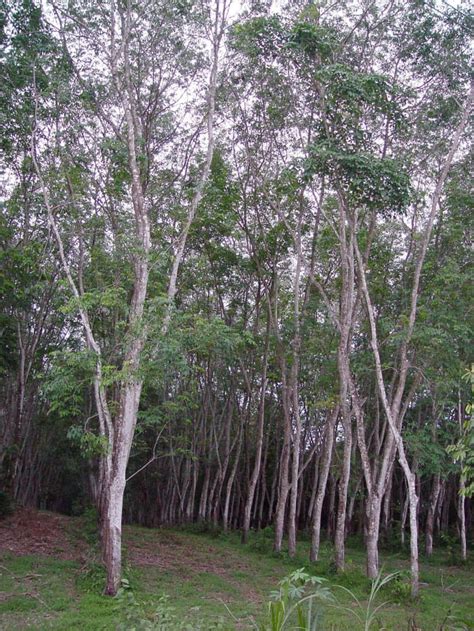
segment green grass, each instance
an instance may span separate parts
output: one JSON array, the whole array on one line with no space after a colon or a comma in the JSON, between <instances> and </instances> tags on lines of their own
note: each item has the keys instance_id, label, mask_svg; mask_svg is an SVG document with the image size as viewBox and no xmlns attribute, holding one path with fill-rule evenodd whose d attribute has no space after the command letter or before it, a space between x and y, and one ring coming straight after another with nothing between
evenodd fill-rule
<instances>
[{"instance_id":1,"label":"green grass","mask_svg":"<svg viewBox=\"0 0 474 631\"><path fill-rule=\"evenodd\" d=\"M313 574L327 578L337 599L345 606L353 606L351 596L337 585L350 589L364 604L371 585L364 575L365 556L360 544L349 542L347 554L347 571L342 575L334 575L330 547L323 544L320 562L312 565L308 562L309 542L301 541L295 559L271 553L271 540L268 534L254 535L247 546L241 546L237 533L223 536L173 529L152 530L136 527L125 527L126 575L136 599L142 604L145 611L151 611L156 607L160 596L167 593L175 617L189 621L192 629L195 621L202 621L200 629L210 629L213 623L221 619L223 629L251 629L263 619L269 592L275 588L279 580L293 570L304 566ZM26 629L80 629L84 631L116 629L122 618L124 610L124 602L102 596L103 570L99 564L59 560L51 557L27 556L23 557L5 554L0 557L0 629L7 631ZM423 631L436 631L449 614L457 623L447 621L443 629L474 629L474 567L471 561L464 565L452 565L449 553L441 548L430 560L421 559L422 590L417 602L410 601L407 586L409 579L403 576L384 588L379 600L388 601L378 617L378 627L405 631L411 617ZM358 631L356 621L338 608L327 607L324 615L325 629ZM382 553L384 572L409 569L406 551Z\"/></svg>"}]
</instances>

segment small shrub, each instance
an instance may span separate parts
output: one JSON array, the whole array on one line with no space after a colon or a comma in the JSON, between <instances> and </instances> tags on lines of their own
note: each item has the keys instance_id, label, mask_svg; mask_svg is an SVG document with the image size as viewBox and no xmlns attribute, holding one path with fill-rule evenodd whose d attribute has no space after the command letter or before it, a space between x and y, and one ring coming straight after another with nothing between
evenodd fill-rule
<instances>
[{"instance_id":1,"label":"small shrub","mask_svg":"<svg viewBox=\"0 0 474 631\"><path fill-rule=\"evenodd\" d=\"M460 566L465 564L461 556L460 546L456 537L448 533L440 533L440 545L444 547L448 553L447 564L454 566Z\"/></svg>"},{"instance_id":2,"label":"small shrub","mask_svg":"<svg viewBox=\"0 0 474 631\"><path fill-rule=\"evenodd\" d=\"M84 591L91 593L101 593L103 592L106 580L106 572L104 567L101 563L90 561L87 565L83 567L77 578L78 586Z\"/></svg>"},{"instance_id":3,"label":"small shrub","mask_svg":"<svg viewBox=\"0 0 474 631\"><path fill-rule=\"evenodd\" d=\"M175 612L175 608L171 605L169 596L163 594L152 606L148 607L142 602L137 599L128 581L123 579L121 588L116 596L117 602L117 612L121 620L117 627L118 631L142 630L153 631L223 631L228 628L222 619L209 623L205 623L194 617L180 618Z\"/></svg>"},{"instance_id":4,"label":"small shrub","mask_svg":"<svg viewBox=\"0 0 474 631\"><path fill-rule=\"evenodd\" d=\"M265 539L273 541L275 535L275 531L273 526L270 525L258 531L258 534L265 538Z\"/></svg>"},{"instance_id":5,"label":"small shrub","mask_svg":"<svg viewBox=\"0 0 474 631\"><path fill-rule=\"evenodd\" d=\"M204 534L213 538L218 538L222 536L223 530L221 526L212 522L206 521L198 521L200 522L190 523L182 526L182 529L186 532L194 534Z\"/></svg>"},{"instance_id":6,"label":"small shrub","mask_svg":"<svg viewBox=\"0 0 474 631\"><path fill-rule=\"evenodd\" d=\"M272 541L264 533L264 531L260 531L255 533L252 538L249 544L249 549L255 552L262 554L270 554L272 551Z\"/></svg>"},{"instance_id":7,"label":"small shrub","mask_svg":"<svg viewBox=\"0 0 474 631\"><path fill-rule=\"evenodd\" d=\"M413 598L411 594L411 585L409 572L399 572L390 583L386 587L383 591L389 595L391 601L401 604L408 604L413 602Z\"/></svg>"},{"instance_id":8,"label":"small shrub","mask_svg":"<svg viewBox=\"0 0 474 631\"><path fill-rule=\"evenodd\" d=\"M85 541L91 545L98 543L100 534L99 533L99 522L97 508L90 506L85 508L81 516L81 535L85 540Z\"/></svg>"},{"instance_id":9,"label":"small shrub","mask_svg":"<svg viewBox=\"0 0 474 631\"><path fill-rule=\"evenodd\" d=\"M268 603L267 620L261 627L261 631L283 631L297 628L302 631L316 631L322 628L323 608L321 603L331 601L333 596L329 588L322 585L326 579L306 574L304 567L291 573L280 582L278 590L270 594L271 601ZM313 590L308 595L308 589ZM297 626L293 626L296 620Z\"/></svg>"}]
</instances>

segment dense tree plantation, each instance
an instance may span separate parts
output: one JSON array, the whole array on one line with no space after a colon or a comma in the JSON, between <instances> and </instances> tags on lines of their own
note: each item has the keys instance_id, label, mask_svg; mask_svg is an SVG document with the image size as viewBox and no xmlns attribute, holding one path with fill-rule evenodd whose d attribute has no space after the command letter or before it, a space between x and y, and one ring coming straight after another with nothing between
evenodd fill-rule
<instances>
[{"instance_id":1,"label":"dense tree plantation","mask_svg":"<svg viewBox=\"0 0 474 631\"><path fill-rule=\"evenodd\" d=\"M101 555L107 571L105 594L116 595L122 580L122 523L152 527L201 523L210 529L239 532L244 546L255 529L271 533L274 551L294 556L301 537L311 538L307 568L318 561L322 541L332 542L335 572L345 572L347 537L358 536L364 543L367 577L378 578L380 546L388 542L409 549L412 597L419 593L419 562L449 538L467 560L472 543L474 476L472 309L472 55L473 14L465 4L430 0L365 0L274 3L231 0L0 0L1 53L1 336L0 479L2 503L79 515L94 506L99 520Z\"/></svg>"}]
</instances>

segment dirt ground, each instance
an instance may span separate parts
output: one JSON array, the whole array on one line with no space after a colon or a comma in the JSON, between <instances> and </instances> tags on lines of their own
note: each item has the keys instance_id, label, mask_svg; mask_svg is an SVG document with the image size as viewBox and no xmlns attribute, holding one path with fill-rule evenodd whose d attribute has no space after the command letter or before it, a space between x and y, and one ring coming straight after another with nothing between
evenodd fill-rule
<instances>
[{"instance_id":1,"label":"dirt ground","mask_svg":"<svg viewBox=\"0 0 474 631\"><path fill-rule=\"evenodd\" d=\"M162 570L168 570L178 575L184 572L188 575L203 573L211 573L237 584L232 575L235 571L249 571L249 566L238 556L227 553L223 555L219 549L204 541L201 545L193 545L189 538L175 533L157 530L141 530L138 537L131 527L124 526L123 538L127 559L133 566L152 567ZM89 545L81 538L80 519L63 515L29 509L18 509L15 514L0 522L0 552L7 552L19 556L36 555L76 561L82 564L90 555ZM261 596L248 586L239 586L252 602L261 601Z\"/></svg>"},{"instance_id":2,"label":"dirt ground","mask_svg":"<svg viewBox=\"0 0 474 631\"><path fill-rule=\"evenodd\" d=\"M60 559L69 560L76 560L80 558L83 546L80 541L71 536L70 531L73 518L62 515L28 509L18 508L12 516L0 521L0 551L12 553L19 556L28 555L53 556Z\"/></svg>"}]
</instances>

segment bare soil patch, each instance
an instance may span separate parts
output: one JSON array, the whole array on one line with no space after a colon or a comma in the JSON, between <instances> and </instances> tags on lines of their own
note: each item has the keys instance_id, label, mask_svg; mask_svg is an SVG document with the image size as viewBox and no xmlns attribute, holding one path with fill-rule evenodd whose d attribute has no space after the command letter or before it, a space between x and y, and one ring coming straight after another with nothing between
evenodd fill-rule
<instances>
[{"instance_id":1,"label":"bare soil patch","mask_svg":"<svg viewBox=\"0 0 474 631\"><path fill-rule=\"evenodd\" d=\"M0 522L0 552L8 552L20 556L34 555L49 556L64 560L79 560L81 552L81 544L70 535L70 528L74 518L62 515L29 509L17 509L13 515Z\"/></svg>"},{"instance_id":2,"label":"bare soil patch","mask_svg":"<svg viewBox=\"0 0 474 631\"><path fill-rule=\"evenodd\" d=\"M249 585L244 585L231 574L237 570L249 571L248 565L239 558L211 545L206 544L195 546L192 539L157 530L147 532L143 539L125 526L124 539L128 561L134 566L151 567L189 578L202 573L214 574L240 589L252 602L260 602L261 596ZM77 530L78 518L29 509L18 509L15 514L0 522L0 552L7 552L18 556L37 555L66 560L82 561L87 553L87 544L74 534Z\"/></svg>"}]
</instances>

